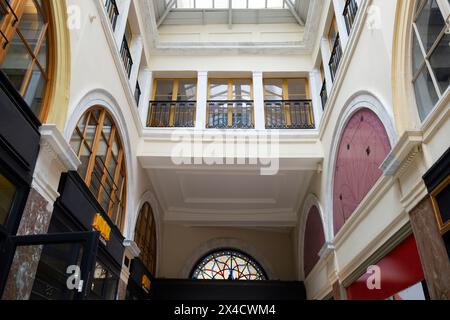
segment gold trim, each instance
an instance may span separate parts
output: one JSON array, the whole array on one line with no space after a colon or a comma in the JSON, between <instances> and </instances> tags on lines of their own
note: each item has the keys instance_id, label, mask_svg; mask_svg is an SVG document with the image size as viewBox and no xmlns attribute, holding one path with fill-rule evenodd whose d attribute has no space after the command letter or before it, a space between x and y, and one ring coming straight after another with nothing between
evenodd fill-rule
<instances>
[{"instance_id":1,"label":"gold trim","mask_svg":"<svg viewBox=\"0 0 450 320\"><path fill-rule=\"evenodd\" d=\"M430 193L430 196L436 220L438 224L439 230L442 236L443 235L450 231L450 220L445 223L442 220L442 216L440 210L439 205L437 201L437 196L446 188L450 185L450 175L439 184L437 188Z\"/></svg>"}]
</instances>

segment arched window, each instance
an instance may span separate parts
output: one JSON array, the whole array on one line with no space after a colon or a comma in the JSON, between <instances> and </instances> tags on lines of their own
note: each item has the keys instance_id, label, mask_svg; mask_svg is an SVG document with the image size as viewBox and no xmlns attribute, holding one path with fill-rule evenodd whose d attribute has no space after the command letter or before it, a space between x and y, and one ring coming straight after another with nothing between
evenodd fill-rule
<instances>
[{"instance_id":1,"label":"arched window","mask_svg":"<svg viewBox=\"0 0 450 320\"><path fill-rule=\"evenodd\" d=\"M140 258L148 270L155 276L156 270L156 256L157 250L156 241L156 228L155 221L152 208L149 203L145 203L140 211L138 219L136 224L135 235L135 241L140 250Z\"/></svg>"},{"instance_id":2,"label":"arched window","mask_svg":"<svg viewBox=\"0 0 450 320\"><path fill-rule=\"evenodd\" d=\"M122 229L125 215L126 193L126 178L125 157L122 140L116 125L109 113L103 107L93 107L84 114L79 121L72 136L70 143L73 149L78 156L82 163L78 171L107 214L118 227Z\"/></svg>"},{"instance_id":3,"label":"arched window","mask_svg":"<svg viewBox=\"0 0 450 320\"><path fill-rule=\"evenodd\" d=\"M350 217L360 203L380 177L382 173L380 166L390 151L391 147L388 135L383 124L376 114L369 109L363 108L356 112L351 118L343 131L338 149L334 175L333 194L333 214L334 232L336 234Z\"/></svg>"},{"instance_id":4,"label":"arched window","mask_svg":"<svg viewBox=\"0 0 450 320\"><path fill-rule=\"evenodd\" d=\"M448 0L416 0L416 8L413 27L412 63L413 75L413 81L417 105L419 112L420 118L424 120L442 96L443 96L450 84L450 34L446 32L449 27L447 19L449 19L450 11L450 4Z\"/></svg>"},{"instance_id":5,"label":"arched window","mask_svg":"<svg viewBox=\"0 0 450 320\"><path fill-rule=\"evenodd\" d=\"M268 280L266 273L258 262L248 255L240 251L231 249L223 249L212 252L201 259L194 268L191 274L192 279L213 280Z\"/></svg>"},{"instance_id":6,"label":"arched window","mask_svg":"<svg viewBox=\"0 0 450 320\"><path fill-rule=\"evenodd\" d=\"M303 254L304 258L304 272L306 278L312 270L319 260L319 253L325 243L325 239L323 225L319 210L316 206L312 206L308 213L304 237L304 250Z\"/></svg>"},{"instance_id":7,"label":"arched window","mask_svg":"<svg viewBox=\"0 0 450 320\"><path fill-rule=\"evenodd\" d=\"M47 89L50 78L49 68L50 56L50 50L49 35L50 31L49 12L49 1L37 0L11 0L7 1L0 1L0 67L13 85L23 97L32 110L42 121L45 116L45 106L48 94Z\"/></svg>"}]
</instances>

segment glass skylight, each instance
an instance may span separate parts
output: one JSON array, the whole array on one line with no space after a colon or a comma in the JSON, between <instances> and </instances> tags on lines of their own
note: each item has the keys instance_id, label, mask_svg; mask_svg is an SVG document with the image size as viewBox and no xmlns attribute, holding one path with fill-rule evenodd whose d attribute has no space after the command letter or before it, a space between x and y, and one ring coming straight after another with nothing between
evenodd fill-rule
<instances>
[{"instance_id":1,"label":"glass skylight","mask_svg":"<svg viewBox=\"0 0 450 320\"><path fill-rule=\"evenodd\" d=\"M183 9L227 9L229 6L229 0L177 0L175 4L174 8ZM281 9L286 8L284 0L232 0L232 8L237 9ZM166 4L170 2L170 0L166 0Z\"/></svg>"}]
</instances>

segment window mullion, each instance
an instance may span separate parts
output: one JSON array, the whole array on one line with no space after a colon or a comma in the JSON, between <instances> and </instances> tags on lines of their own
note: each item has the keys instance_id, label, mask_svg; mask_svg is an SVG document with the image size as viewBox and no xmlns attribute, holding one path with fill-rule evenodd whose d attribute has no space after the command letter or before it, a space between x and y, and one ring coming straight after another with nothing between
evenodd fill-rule
<instances>
[{"instance_id":1,"label":"window mullion","mask_svg":"<svg viewBox=\"0 0 450 320\"><path fill-rule=\"evenodd\" d=\"M122 166L124 155L123 149L122 148L119 152L117 166L114 175L114 185L113 190L108 207L108 215L112 216L112 210L114 207L114 203L117 197L118 200L120 195L118 192L121 187L117 185L119 179L120 173ZM123 180L125 180L125 177L123 177Z\"/></svg>"},{"instance_id":2,"label":"window mullion","mask_svg":"<svg viewBox=\"0 0 450 320\"><path fill-rule=\"evenodd\" d=\"M85 182L88 187L90 187L92 178L92 173L95 166L95 160L97 155L99 143L101 137L101 133L103 129L104 119L105 121L106 111L102 110L100 114L99 121L96 130L92 147L92 153L91 153L88 165L86 172L86 175Z\"/></svg>"}]
</instances>

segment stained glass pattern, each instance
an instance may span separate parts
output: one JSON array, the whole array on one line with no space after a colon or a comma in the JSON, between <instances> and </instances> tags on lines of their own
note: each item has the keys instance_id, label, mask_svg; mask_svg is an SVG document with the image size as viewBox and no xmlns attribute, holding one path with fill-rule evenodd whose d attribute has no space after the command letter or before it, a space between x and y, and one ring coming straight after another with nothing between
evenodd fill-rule
<instances>
[{"instance_id":1,"label":"stained glass pattern","mask_svg":"<svg viewBox=\"0 0 450 320\"><path fill-rule=\"evenodd\" d=\"M234 250L219 250L209 254L201 260L201 261L194 269L192 273L192 278L202 280L267 280L266 274L258 262L242 252Z\"/></svg>"}]
</instances>

